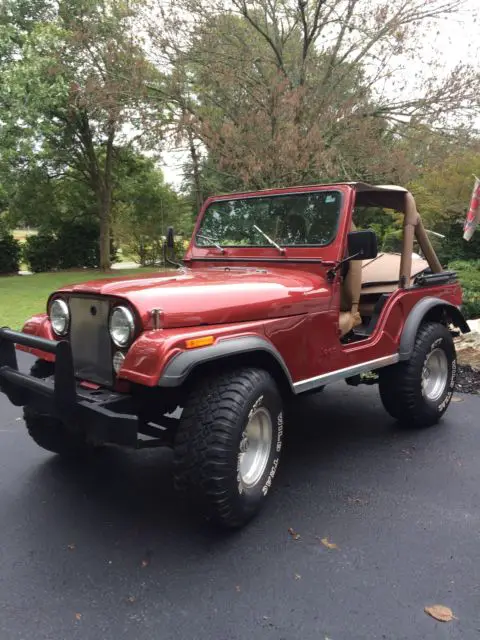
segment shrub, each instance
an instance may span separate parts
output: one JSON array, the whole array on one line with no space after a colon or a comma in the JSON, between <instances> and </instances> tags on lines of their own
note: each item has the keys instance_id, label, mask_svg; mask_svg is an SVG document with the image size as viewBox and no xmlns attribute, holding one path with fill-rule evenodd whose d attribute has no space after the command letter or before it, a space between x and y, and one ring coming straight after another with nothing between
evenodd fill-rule
<instances>
[{"instance_id":1,"label":"shrub","mask_svg":"<svg viewBox=\"0 0 480 640\"><path fill-rule=\"evenodd\" d=\"M396 253L401 252L402 246L402 230L396 230L387 232L384 237L382 249L383 252L391 252Z\"/></svg>"},{"instance_id":2,"label":"shrub","mask_svg":"<svg viewBox=\"0 0 480 640\"><path fill-rule=\"evenodd\" d=\"M145 235L138 234L132 236L128 242L124 245L129 255L142 266L157 266L163 264L165 260L165 247L164 249L165 238L161 236L152 238ZM189 242L182 239L175 239L174 250L167 250L167 257L173 261L181 261L185 254Z\"/></svg>"},{"instance_id":3,"label":"shrub","mask_svg":"<svg viewBox=\"0 0 480 640\"><path fill-rule=\"evenodd\" d=\"M174 245L174 254L176 259L179 260L183 260L185 254L188 247L188 241L186 241L182 239L176 239Z\"/></svg>"},{"instance_id":4,"label":"shrub","mask_svg":"<svg viewBox=\"0 0 480 640\"><path fill-rule=\"evenodd\" d=\"M99 233L98 224L91 220L67 221L60 224L54 234L53 231L40 233L27 239L24 249L24 257L31 271L36 272L50 271L58 269L85 268L94 268L99 266ZM111 261L116 260L116 249L111 242Z\"/></svg>"},{"instance_id":5,"label":"shrub","mask_svg":"<svg viewBox=\"0 0 480 640\"><path fill-rule=\"evenodd\" d=\"M50 271L56 268L58 264L58 259L56 239L52 233L43 232L35 236L31 236L26 239L23 250L23 256L30 270L36 273L41 272Z\"/></svg>"},{"instance_id":6,"label":"shrub","mask_svg":"<svg viewBox=\"0 0 480 640\"><path fill-rule=\"evenodd\" d=\"M81 268L94 268L98 266L99 262L99 235L98 226L93 222L84 221L80 222L64 222L58 230L56 240L56 254L59 260L55 266L60 269Z\"/></svg>"},{"instance_id":7,"label":"shrub","mask_svg":"<svg viewBox=\"0 0 480 640\"><path fill-rule=\"evenodd\" d=\"M478 263L478 258L480 255L480 229L475 232L471 240L467 242L463 238L463 220L462 223L455 222L445 229L439 229L446 237L440 240L430 237L435 248L441 264L448 264L454 261L465 263Z\"/></svg>"},{"instance_id":8,"label":"shrub","mask_svg":"<svg viewBox=\"0 0 480 640\"><path fill-rule=\"evenodd\" d=\"M19 270L21 251L20 243L5 229L0 228L0 274L6 274L17 273Z\"/></svg>"},{"instance_id":9,"label":"shrub","mask_svg":"<svg viewBox=\"0 0 480 640\"><path fill-rule=\"evenodd\" d=\"M464 316L468 319L472 319L480 317L480 260L473 260L469 261L457 260L449 263L449 268L457 272L462 285L463 295L463 300L462 304Z\"/></svg>"}]
</instances>

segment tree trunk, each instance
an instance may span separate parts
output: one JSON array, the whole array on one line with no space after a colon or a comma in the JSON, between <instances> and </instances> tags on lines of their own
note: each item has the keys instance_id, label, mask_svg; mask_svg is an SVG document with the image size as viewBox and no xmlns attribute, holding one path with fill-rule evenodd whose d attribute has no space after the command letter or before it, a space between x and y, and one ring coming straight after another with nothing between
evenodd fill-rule
<instances>
[{"instance_id":1,"label":"tree trunk","mask_svg":"<svg viewBox=\"0 0 480 640\"><path fill-rule=\"evenodd\" d=\"M102 190L103 192L99 200L99 213L100 227L99 250L100 271L108 271L111 267L110 251L111 233L111 195L108 188Z\"/></svg>"},{"instance_id":2,"label":"tree trunk","mask_svg":"<svg viewBox=\"0 0 480 640\"><path fill-rule=\"evenodd\" d=\"M112 185L113 146L115 134L115 121L110 121L108 127L108 136L106 144L106 152L103 170L99 162L99 158L96 151L87 111L80 111L78 121L79 133L86 165L86 172L89 176L89 184L96 196L97 204L97 211L99 222L99 266L101 271L108 271L111 266L110 252L111 234Z\"/></svg>"},{"instance_id":3,"label":"tree trunk","mask_svg":"<svg viewBox=\"0 0 480 640\"><path fill-rule=\"evenodd\" d=\"M100 221L100 267L101 271L105 271L109 270L111 266L110 253L110 243L112 196L112 176L113 154L113 145L115 134L115 128L114 123L112 120L109 124L109 131L106 146L106 154L105 158L103 182L101 190Z\"/></svg>"}]
</instances>

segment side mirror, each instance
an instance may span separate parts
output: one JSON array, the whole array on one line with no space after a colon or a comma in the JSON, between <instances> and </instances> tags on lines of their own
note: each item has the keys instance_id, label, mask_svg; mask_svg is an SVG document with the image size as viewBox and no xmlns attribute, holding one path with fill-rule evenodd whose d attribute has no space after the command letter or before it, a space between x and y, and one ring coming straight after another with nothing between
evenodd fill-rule
<instances>
[{"instance_id":1,"label":"side mirror","mask_svg":"<svg viewBox=\"0 0 480 640\"><path fill-rule=\"evenodd\" d=\"M348 256L353 260L362 260L375 258L378 254L377 237L374 231L370 230L359 230L357 231L353 231L348 234Z\"/></svg>"},{"instance_id":2,"label":"side mirror","mask_svg":"<svg viewBox=\"0 0 480 640\"><path fill-rule=\"evenodd\" d=\"M167 232L166 243L168 249L174 249L175 241L174 227L170 226L167 228Z\"/></svg>"}]
</instances>

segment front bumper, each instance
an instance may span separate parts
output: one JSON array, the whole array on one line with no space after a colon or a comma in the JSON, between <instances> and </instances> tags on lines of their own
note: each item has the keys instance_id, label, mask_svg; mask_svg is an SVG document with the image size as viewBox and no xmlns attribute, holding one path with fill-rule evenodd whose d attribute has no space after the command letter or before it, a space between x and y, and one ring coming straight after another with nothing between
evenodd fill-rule
<instances>
[{"instance_id":1,"label":"front bumper","mask_svg":"<svg viewBox=\"0 0 480 640\"><path fill-rule=\"evenodd\" d=\"M133 447L138 447L137 437L139 426L138 416L130 412L132 408L132 397L128 394L118 393L105 389L87 390L80 386L75 379L71 347L67 341L54 341L3 328L0 331L0 391L4 393L14 405L30 407L41 413L54 416L62 421L66 428L81 429L89 440ZM15 344L53 354L55 358L54 375L45 379L40 379L19 371L16 354Z\"/></svg>"}]
</instances>

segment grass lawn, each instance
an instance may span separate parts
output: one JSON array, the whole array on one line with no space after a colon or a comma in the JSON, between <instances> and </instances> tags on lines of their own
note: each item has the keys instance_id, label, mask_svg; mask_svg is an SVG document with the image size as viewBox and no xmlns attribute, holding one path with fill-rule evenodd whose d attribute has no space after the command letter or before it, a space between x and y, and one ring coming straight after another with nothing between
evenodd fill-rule
<instances>
[{"instance_id":1,"label":"grass lawn","mask_svg":"<svg viewBox=\"0 0 480 640\"><path fill-rule=\"evenodd\" d=\"M131 270L115 270L110 274L106 274L95 271L75 271L48 273L20 276L0 277L0 326L8 326L13 329L21 329L25 320L35 313L45 312L46 302L49 294L62 286L74 283L103 278L120 277L127 275L143 274L156 271L152 268L140 268Z\"/></svg>"}]
</instances>

